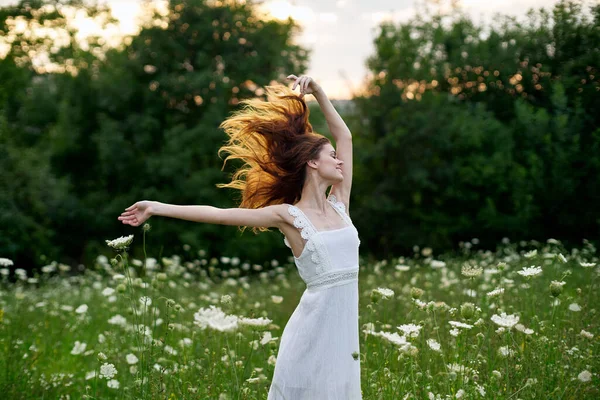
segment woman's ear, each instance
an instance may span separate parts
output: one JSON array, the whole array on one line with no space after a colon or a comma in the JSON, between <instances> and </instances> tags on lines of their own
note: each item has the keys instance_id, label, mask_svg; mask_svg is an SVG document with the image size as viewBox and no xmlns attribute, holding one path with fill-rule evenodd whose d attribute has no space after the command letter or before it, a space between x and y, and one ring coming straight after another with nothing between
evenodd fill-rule
<instances>
[{"instance_id":1,"label":"woman's ear","mask_svg":"<svg viewBox=\"0 0 600 400\"><path fill-rule=\"evenodd\" d=\"M317 168L317 164L316 160L310 160L306 163L311 167L314 168Z\"/></svg>"}]
</instances>

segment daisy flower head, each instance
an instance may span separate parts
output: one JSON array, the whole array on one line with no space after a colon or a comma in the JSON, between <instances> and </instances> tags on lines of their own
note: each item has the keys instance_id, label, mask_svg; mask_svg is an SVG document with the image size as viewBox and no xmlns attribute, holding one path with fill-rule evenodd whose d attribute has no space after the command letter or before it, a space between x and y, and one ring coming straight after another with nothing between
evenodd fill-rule
<instances>
[{"instance_id":1,"label":"daisy flower head","mask_svg":"<svg viewBox=\"0 0 600 400\"><path fill-rule=\"evenodd\" d=\"M100 368L100 376L108 379L112 379L117 373L117 371L114 365L108 363L104 363Z\"/></svg>"},{"instance_id":2,"label":"daisy flower head","mask_svg":"<svg viewBox=\"0 0 600 400\"><path fill-rule=\"evenodd\" d=\"M110 379L107 383L107 385L109 388L118 389L120 385L118 380L114 379Z\"/></svg>"},{"instance_id":3,"label":"daisy flower head","mask_svg":"<svg viewBox=\"0 0 600 400\"><path fill-rule=\"evenodd\" d=\"M260 327L266 327L273 321L270 319L262 317L256 318L239 317L237 322L241 325L244 325L253 327L257 328Z\"/></svg>"},{"instance_id":4,"label":"daisy flower head","mask_svg":"<svg viewBox=\"0 0 600 400\"><path fill-rule=\"evenodd\" d=\"M592 333L584 330L581 330L580 335L585 338L590 339L591 339L595 336Z\"/></svg>"},{"instance_id":5,"label":"daisy flower head","mask_svg":"<svg viewBox=\"0 0 600 400\"><path fill-rule=\"evenodd\" d=\"M537 249L536 251L535 249L525 253L524 256L526 258L532 258L536 256L537 254Z\"/></svg>"},{"instance_id":6,"label":"daisy flower head","mask_svg":"<svg viewBox=\"0 0 600 400\"><path fill-rule=\"evenodd\" d=\"M580 262L580 265L585 268L590 268L596 266L596 263L590 263Z\"/></svg>"},{"instance_id":7,"label":"daisy flower head","mask_svg":"<svg viewBox=\"0 0 600 400\"><path fill-rule=\"evenodd\" d=\"M266 345L267 343L274 342L279 338L277 337L273 337L270 331L265 331L261 340L260 341L260 342L262 345Z\"/></svg>"},{"instance_id":8,"label":"daisy flower head","mask_svg":"<svg viewBox=\"0 0 600 400\"><path fill-rule=\"evenodd\" d=\"M439 342L438 342L434 339L427 339L427 343L431 350L438 352L441 352L441 346Z\"/></svg>"},{"instance_id":9,"label":"daisy flower head","mask_svg":"<svg viewBox=\"0 0 600 400\"><path fill-rule=\"evenodd\" d=\"M282 296L272 295L271 298L272 302L276 304L279 304L283 301L283 297Z\"/></svg>"},{"instance_id":10,"label":"daisy flower head","mask_svg":"<svg viewBox=\"0 0 600 400\"><path fill-rule=\"evenodd\" d=\"M85 350L87 345L88 344L77 341L76 340L73 348L70 354L77 355L82 354Z\"/></svg>"},{"instance_id":11,"label":"daisy flower head","mask_svg":"<svg viewBox=\"0 0 600 400\"><path fill-rule=\"evenodd\" d=\"M515 353L515 351L507 346L503 346L498 349L498 355L505 358L508 357L513 356Z\"/></svg>"},{"instance_id":12,"label":"daisy flower head","mask_svg":"<svg viewBox=\"0 0 600 400\"><path fill-rule=\"evenodd\" d=\"M488 298L489 297L493 297L498 296L503 293L505 289L501 287L499 287L487 293Z\"/></svg>"},{"instance_id":13,"label":"daisy flower head","mask_svg":"<svg viewBox=\"0 0 600 400\"><path fill-rule=\"evenodd\" d=\"M127 236L122 236L116 239L110 240L105 240L108 245L109 246L116 250L126 250L132 242L133 240L134 235L131 235Z\"/></svg>"},{"instance_id":14,"label":"daisy flower head","mask_svg":"<svg viewBox=\"0 0 600 400\"><path fill-rule=\"evenodd\" d=\"M393 296L394 296L394 291L392 290L391 289L378 287L377 289L374 289L374 292L377 292L383 299L387 299Z\"/></svg>"},{"instance_id":15,"label":"daisy flower head","mask_svg":"<svg viewBox=\"0 0 600 400\"><path fill-rule=\"evenodd\" d=\"M536 276L542 273L542 268L539 266L532 266L530 267L526 267L521 270L522 271L517 271L517 273L523 276L527 277L531 277Z\"/></svg>"},{"instance_id":16,"label":"daisy flower head","mask_svg":"<svg viewBox=\"0 0 600 400\"><path fill-rule=\"evenodd\" d=\"M391 332L380 331L382 332L378 332L378 336L382 337L390 342L395 345L400 346L398 347L403 347L409 344L406 340L406 336L402 336L395 332L391 333Z\"/></svg>"},{"instance_id":17,"label":"daisy flower head","mask_svg":"<svg viewBox=\"0 0 600 400\"><path fill-rule=\"evenodd\" d=\"M463 276L472 278L480 276L483 272L483 268L481 267L475 266L468 264L466 264L462 266L461 272Z\"/></svg>"},{"instance_id":18,"label":"daisy flower head","mask_svg":"<svg viewBox=\"0 0 600 400\"><path fill-rule=\"evenodd\" d=\"M579 372L578 379L582 382L587 382L591 380L592 376L591 372L585 370L580 373Z\"/></svg>"},{"instance_id":19,"label":"daisy flower head","mask_svg":"<svg viewBox=\"0 0 600 400\"><path fill-rule=\"evenodd\" d=\"M418 337L419 333L422 328L422 326L413 324L404 324L397 327L400 330L407 336L413 338Z\"/></svg>"},{"instance_id":20,"label":"daisy flower head","mask_svg":"<svg viewBox=\"0 0 600 400\"><path fill-rule=\"evenodd\" d=\"M519 323L515 325L515 329L526 334L526 335L530 335L534 333L533 329L527 328L523 325Z\"/></svg>"},{"instance_id":21,"label":"daisy flower head","mask_svg":"<svg viewBox=\"0 0 600 400\"><path fill-rule=\"evenodd\" d=\"M87 312L88 308L89 307L85 304L80 305L76 310L75 308L75 312L79 314L83 314Z\"/></svg>"},{"instance_id":22,"label":"daisy flower head","mask_svg":"<svg viewBox=\"0 0 600 400\"><path fill-rule=\"evenodd\" d=\"M7 258L4 258L0 257L0 266L5 267L9 267L14 265L13 261Z\"/></svg>"},{"instance_id":23,"label":"daisy flower head","mask_svg":"<svg viewBox=\"0 0 600 400\"><path fill-rule=\"evenodd\" d=\"M469 329L473 328L473 325L468 324L457 321L449 321L449 324L453 326L455 328Z\"/></svg>"},{"instance_id":24,"label":"daisy flower head","mask_svg":"<svg viewBox=\"0 0 600 400\"><path fill-rule=\"evenodd\" d=\"M504 327L510 329L516 325L519 321L519 316L515 314L511 315L508 315L504 312L499 315L495 314L491 317L492 321L501 327Z\"/></svg>"},{"instance_id":25,"label":"daisy flower head","mask_svg":"<svg viewBox=\"0 0 600 400\"><path fill-rule=\"evenodd\" d=\"M139 361L138 358L133 354L131 353L126 355L126 359L127 363L131 365L135 364Z\"/></svg>"}]
</instances>

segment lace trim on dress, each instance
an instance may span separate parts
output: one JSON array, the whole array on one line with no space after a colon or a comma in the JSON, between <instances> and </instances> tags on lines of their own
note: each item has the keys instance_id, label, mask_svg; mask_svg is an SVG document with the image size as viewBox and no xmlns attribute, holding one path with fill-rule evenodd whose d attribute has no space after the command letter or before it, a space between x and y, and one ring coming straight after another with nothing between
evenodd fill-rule
<instances>
[{"instance_id":1,"label":"lace trim on dress","mask_svg":"<svg viewBox=\"0 0 600 400\"><path fill-rule=\"evenodd\" d=\"M343 271L320 277L314 281L307 283L307 288L313 290L322 287L326 285L335 284L346 281L350 282L354 280L358 279L358 270L354 270L349 272Z\"/></svg>"},{"instance_id":2,"label":"lace trim on dress","mask_svg":"<svg viewBox=\"0 0 600 400\"><path fill-rule=\"evenodd\" d=\"M317 231L305 214L296 206L291 205L288 207L288 211L294 218L293 225L300 230L301 237L307 241L305 245L306 249L311 252L311 259L316 265L320 266L324 257L320 257L323 253L322 246L319 246L315 243L314 236ZM317 245L320 248L317 251ZM287 241L287 237L286 239L283 241Z\"/></svg>"},{"instance_id":3,"label":"lace trim on dress","mask_svg":"<svg viewBox=\"0 0 600 400\"><path fill-rule=\"evenodd\" d=\"M332 194L330 194L327 200L330 202L339 213L348 225L352 225L352 222L350 218L347 214L346 212L346 208L343 202L337 200L336 196Z\"/></svg>"}]
</instances>

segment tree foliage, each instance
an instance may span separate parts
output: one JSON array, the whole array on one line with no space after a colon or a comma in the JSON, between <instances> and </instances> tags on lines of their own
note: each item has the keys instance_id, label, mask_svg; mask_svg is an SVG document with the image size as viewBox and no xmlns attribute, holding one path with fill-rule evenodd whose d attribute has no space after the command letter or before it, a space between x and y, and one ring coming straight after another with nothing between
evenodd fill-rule
<instances>
[{"instance_id":1,"label":"tree foliage","mask_svg":"<svg viewBox=\"0 0 600 400\"><path fill-rule=\"evenodd\" d=\"M376 230L362 229L367 248L384 255L421 244L447 250L459 241L479 237L486 246L492 246L503 237L514 239L544 239L552 236L577 243L583 238L598 238L600 215L594 205L600 201L598 160L599 122L600 6L590 7L592 19L577 2L563 1L550 10L531 10L524 21L500 15L492 26L478 26L458 11L445 15L419 16L404 24L383 23L375 40L375 53L367 62L373 76L366 94L356 99L358 110L353 129L361 152L358 164L355 213L361 226L378 226Z\"/></svg>"},{"instance_id":2,"label":"tree foliage","mask_svg":"<svg viewBox=\"0 0 600 400\"><path fill-rule=\"evenodd\" d=\"M23 40L13 41L11 51L1 64L0 73L7 77L5 87L0 88L3 136L7 145L1 162L11 167L3 169L4 192L1 202L12 207L2 207L2 253L23 264L37 262L28 248L33 245L43 254L68 256L71 261L90 262L95 255L105 250L104 239L132 232L132 227L124 226L116 219L123 209L138 200L147 199L176 204L207 204L223 207L235 207L232 193L215 188L216 183L227 181L230 170L223 171L217 151L226 138L218 126L243 98L263 95L263 86L283 79L290 72L304 72L309 52L293 43L292 38L299 28L293 21L262 20L253 3L171 0L168 15L155 15L136 36L119 48L100 52L84 51L75 39L67 44L77 61L55 60L57 65L70 65L76 68L41 74L30 59L22 57L23 48L45 51L44 43ZM209 254L227 254L258 260L272 256L269 249L281 241L280 235L240 235L235 227L191 224L180 221L152 219L157 245L178 250L183 243L209 250ZM43 18L48 12L60 19L65 6L58 3L48 9L40 2L33 5L24 2L3 15L7 18ZM45 156L35 161L39 166L23 164L27 153ZM33 187L28 191L10 186L26 182ZM35 225L38 238L25 234Z\"/></svg>"}]
</instances>

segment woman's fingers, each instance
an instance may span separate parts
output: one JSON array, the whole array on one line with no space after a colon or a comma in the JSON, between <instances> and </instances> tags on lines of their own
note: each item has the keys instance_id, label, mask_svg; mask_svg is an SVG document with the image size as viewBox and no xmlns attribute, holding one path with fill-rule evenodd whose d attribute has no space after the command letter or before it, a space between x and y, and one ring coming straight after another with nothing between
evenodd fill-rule
<instances>
[{"instance_id":1,"label":"woman's fingers","mask_svg":"<svg viewBox=\"0 0 600 400\"><path fill-rule=\"evenodd\" d=\"M310 77L306 77L306 79L304 85L304 91L306 92L310 84L311 80L311 78Z\"/></svg>"},{"instance_id":2,"label":"woman's fingers","mask_svg":"<svg viewBox=\"0 0 600 400\"><path fill-rule=\"evenodd\" d=\"M305 84L307 76L301 76L299 79L299 87L302 94L304 94L305 90Z\"/></svg>"}]
</instances>

